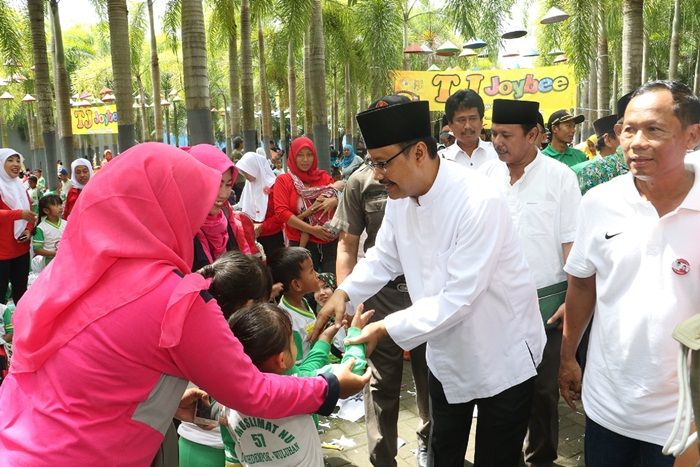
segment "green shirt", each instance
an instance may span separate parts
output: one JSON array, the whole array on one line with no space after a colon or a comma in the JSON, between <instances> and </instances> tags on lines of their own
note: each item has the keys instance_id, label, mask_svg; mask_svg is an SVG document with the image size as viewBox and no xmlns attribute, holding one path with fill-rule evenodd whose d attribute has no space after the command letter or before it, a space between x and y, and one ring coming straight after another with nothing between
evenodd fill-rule
<instances>
[{"instance_id":1,"label":"green shirt","mask_svg":"<svg viewBox=\"0 0 700 467\"><path fill-rule=\"evenodd\" d=\"M583 152L572 147L567 147L564 153L559 153L553 148L551 144L548 144L546 148L542 152L547 155L565 164L570 167L583 162L587 161L587 157Z\"/></svg>"},{"instance_id":2,"label":"green shirt","mask_svg":"<svg viewBox=\"0 0 700 467\"><path fill-rule=\"evenodd\" d=\"M584 194L593 187L606 182L619 175L627 173L629 169L625 161L624 156L620 147L618 147L615 153L602 159L594 159L576 165L572 167L577 176L581 193Z\"/></svg>"}]
</instances>

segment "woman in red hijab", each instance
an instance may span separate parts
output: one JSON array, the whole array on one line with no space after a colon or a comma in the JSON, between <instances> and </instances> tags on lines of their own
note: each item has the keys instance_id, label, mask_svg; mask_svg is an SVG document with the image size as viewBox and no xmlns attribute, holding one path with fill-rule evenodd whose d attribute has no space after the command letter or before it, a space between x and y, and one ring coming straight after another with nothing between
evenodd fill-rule
<instances>
[{"instance_id":1,"label":"woman in red hijab","mask_svg":"<svg viewBox=\"0 0 700 467\"><path fill-rule=\"evenodd\" d=\"M304 232L310 236L307 247L310 252L315 266L320 267L322 272L335 272L337 241L336 235L329 231L324 225L332 218L338 203L337 192L333 186L334 180L327 172L318 168L318 160L314 143L306 137L298 137L292 141L287 164L289 172L278 176L273 189L273 196L275 212L279 219L285 223L284 231L290 245L298 246Z\"/></svg>"}]
</instances>

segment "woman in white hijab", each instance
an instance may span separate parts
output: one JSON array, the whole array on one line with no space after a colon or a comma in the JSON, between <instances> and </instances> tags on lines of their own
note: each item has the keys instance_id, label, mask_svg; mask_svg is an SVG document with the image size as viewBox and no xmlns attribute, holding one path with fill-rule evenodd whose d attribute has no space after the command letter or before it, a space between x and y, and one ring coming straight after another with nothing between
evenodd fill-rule
<instances>
[{"instance_id":1,"label":"woman in white hijab","mask_svg":"<svg viewBox=\"0 0 700 467\"><path fill-rule=\"evenodd\" d=\"M30 200L25 188L18 177L21 170L23 158L17 151L9 148L1 148L0 153L0 218L0 303L6 303L6 298L8 282L12 284L12 295L15 305L26 291L30 264L29 251L31 237L30 233L34 226L35 215L31 210Z\"/></svg>"},{"instance_id":2,"label":"woman in white hijab","mask_svg":"<svg viewBox=\"0 0 700 467\"><path fill-rule=\"evenodd\" d=\"M237 207L253 219L256 224L256 234L267 255L284 245L282 230L283 223L278 220L272 204L272 191L276 178L266 157L256 152L246 152L236 164L236 168L244 175L246 181Z\"/></svg>"},{"instance_id":3,"label":"woman in white hijab","mask_svg":"<svg viewBox=\"0 0 700 467\"><path fill-rule=\"evenodd\" d=\"M63 218L67 220L80 194L93 175L93 170L92 165L89 160L82 158L74 160L71 164L71 187L67 194L64 209Z\"/></svg>"}]
</instances>

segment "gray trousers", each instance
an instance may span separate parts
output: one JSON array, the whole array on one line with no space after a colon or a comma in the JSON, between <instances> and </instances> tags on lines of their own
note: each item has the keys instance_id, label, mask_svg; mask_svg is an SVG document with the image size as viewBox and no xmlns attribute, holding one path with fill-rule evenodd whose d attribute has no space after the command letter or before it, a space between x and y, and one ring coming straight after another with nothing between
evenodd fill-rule
<instances>
[{"instance_id":1,"label":"gray trousers","mask_svg":"<svg viewBox=\"0 0 700 467\"><path fill-rule=\"evenodd\" d=\"M379 467L396 467L397 443L398 431L397 426L400 404L400 394L403 371L403 350L389 337L385 337L378 344L368 361L372 370L372 377L369 385L365 387L364 394L369 454L372 465ZM420 421L417 429L418 447L427 447L430 430L430 420L428 400L428 372L425 357L425 343L411 351L411 366L416 388L417 407ZM398 290L394 283L390 283L374 296L365 302L365 310L375 309L372 321L379 321L392 312L409 307L411 303L407 292Z\"/></svg>"},{"instance_id":2,"label":"gray trousers","mask_svg":"<svg viewBox=\"0 0 700 467\"><path fill-rule=\"evenodd\" d=\"M558 375L562 334L561 330L554 328L546 331L547 338L542 361L538 368L538 374L535 380L535 387L532 402L532 409L525 444L525 462L528 467L546 467L551 466L558 456L557 452L559 437L559 427L558 408L559 396Z\"/></svg>"}]
</instances>

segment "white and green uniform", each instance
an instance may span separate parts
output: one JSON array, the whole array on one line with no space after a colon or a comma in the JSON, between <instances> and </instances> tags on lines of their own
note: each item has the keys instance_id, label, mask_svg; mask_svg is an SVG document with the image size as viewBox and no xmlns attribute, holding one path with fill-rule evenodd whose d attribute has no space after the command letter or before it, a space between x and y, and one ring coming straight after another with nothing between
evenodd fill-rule
<instances>
[{"instance_id":1,"label":"white and green uniform","mask_svg":"<svg viewBox=\"0 0 700 467\"><path fill-rule=\"evenodd\" d=\"M296 363L299 364L308 355L310 348L310 344L307 339L308 334L312 331L316 320L316 317L305 299L303 299L304 309L298 308L292 305L286 300L285 296L282 296L279 306L288 313L291 319L292 323L293 338L297 348L297 356Z\"/></svg>"},{"instance_id":2,"label":"white and green uniform","mask_svg":"<svg viewBox=\"0 0 700 467\"><path fill-rule=\"evenodd\" d=\"M226 467L241 464L245 466L306 467L322 467L324 464L320 440L314 415L302 415L272 420L248 416L226 407L224 413L227 423L221 433L226 453ZM332 372L334 365L329 365L330 344L319 339L313 346L302 363L295 366L286 374L305 377ZM349 345L342 362L354 357L355 361L352 372L362 376L367 364L364 343L360 345ZM361 332L360 328L351 327L348 331L348 337L357 337Z\"/></svg>"},{"instance_id":3,"label":"white and green uniform","mask_svg":"<svg viewBox=\"0 0 700 467\"><path fill-rule=\"evenodd\" d=\"M67 221L59 218L57 225L45 218L36 228L36 232L33 238L32 245L35 252L38 249L43 249L55 251L66 227ZM39 273L51 261L52 257L47 257L36 255L32 261L32 272Z\"/></svg>"}]
</instances>

